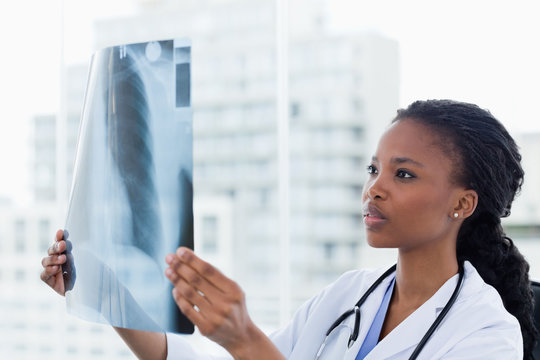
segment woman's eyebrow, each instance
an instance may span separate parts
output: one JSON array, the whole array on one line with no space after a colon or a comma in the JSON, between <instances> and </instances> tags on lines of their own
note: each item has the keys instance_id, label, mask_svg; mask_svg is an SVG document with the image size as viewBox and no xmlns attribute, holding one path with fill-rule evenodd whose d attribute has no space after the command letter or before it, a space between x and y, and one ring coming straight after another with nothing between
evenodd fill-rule
<instances>
[{"instance_id":1,"label":"woman's eyebrow","mask_svg":"<svg viewBox=\"0 0 540 360\"><path fill-rule=\"evenodd\" d=\"M422 168L426 167L423 164L417 161L407 157L395 157L391 158L391 163L396 164L398 164L409 163L417 166ZM372 159L373 162L378 162L378 158L375 156L373 156Z\"/></svg>"},{"instance_id":2,"label":"woman's eyebrow","mask_svg":"<svg viewBox=\"0 0 540 360\"><path fill-rule=\"evenodd\" d=\"M404 157L395 157L391 159L391 163L399 164L408 163L418 166L423 168L424 166L423 164L417 161L410 158Z\"/></svg>"}]
</instances>

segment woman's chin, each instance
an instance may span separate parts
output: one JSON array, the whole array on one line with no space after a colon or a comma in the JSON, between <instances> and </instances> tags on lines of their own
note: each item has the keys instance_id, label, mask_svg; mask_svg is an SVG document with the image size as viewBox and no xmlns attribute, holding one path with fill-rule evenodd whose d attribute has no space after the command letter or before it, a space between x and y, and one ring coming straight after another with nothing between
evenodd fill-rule
<instances>
[{"instance_id":1,"label":"woman's chin","mask_svg":"<svg viewBox=\"0 0 540 360\"><path fill-rule=\"evenodd\" d=\"M378 236L368 235L366 240L368 245L373 248L395 248L399 245L394 243L388 239L383 239L382 237Z\"/></svg>"}]
</instances>

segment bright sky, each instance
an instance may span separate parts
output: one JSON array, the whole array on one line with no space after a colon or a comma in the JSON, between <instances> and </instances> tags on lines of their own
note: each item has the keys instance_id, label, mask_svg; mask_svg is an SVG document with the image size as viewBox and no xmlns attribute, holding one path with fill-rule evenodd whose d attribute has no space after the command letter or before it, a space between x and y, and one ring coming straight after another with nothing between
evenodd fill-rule
<instances>
[{"instance_id":1,"label":"bright sky","mask_svg":"<svg viewBox=\"0 0 540 360\"><path fill-rule=\"evenodd\" d=\"M540 99L540 22L536 21L540 10L536 1L464 0L445 1L431 0L383 0L377 1L355 0L331 0L332 27L339 31L364 30L380 32L399 41L401 61L401 106L405 105L416 99L447 98L473 102L491 110L512 132L540 131L540 121L536 106ZM60 36L62 29L61 12L62 0L21 0L0 2L0 39L3 46L0 67L0 97L1 101L0 136L0 162L4 171L0 179L0 197L10 197L22 203L28 197L27 191L31 180L28 176L29 162L28 146L31 140L27 121L33 114L55 112L59 107L59 78L61 43L63 37L67 61L78 53L84 60L90 51L90 18L97 16L111 16L126 11L124 7L129 0L72 0L66 1L64 12L66 16L64 37Z\"/></svg>"},{"instance_id":2,"label":"bright sky","mask_svg":"<svg viewBox=\"0 0 540 360\"><path fill-rule=\"evenodd\" d=\"M339 15L333 23L336 28L375 30L399 41L401 60L401 105L404 106L417 99L438 98L448 98L476 103L483 108L487 108L513 132L540 131L540 117L537 108L540 98L540 23L538 19L540 5L539 1L463 0L444 1L436 0L397 0L361 1L331 0L333 12Z\"/></svg>"},{"instance_id":3,"label":"bright sky","mask_svg":"<svg viewBox=\"0 0 540 360\"><path fill-rule=\"evenodd\" d=\"M2 47L0 67L0 161L3 171L0 181L0 198L10 198L19 203L27 203L30 199L29 189L31 181L29 171L31 164L29 149L32 135L29 126L29 121L36 114L56 113L60 106L59 97L62 44L64 40L64 61L68 62L88 60L91 54L91 19L99 16L104 17L127 12L125 7L127 0L89 0L20 0L0 2L0 43ZM62 11L66 14L64 24L62 24Z\"/></svg>"},{"instance_id":4,"label":"bright sky","mask_svg":"<svg viewBox=\"0 0 540 360\"><path fill-rule=\"evenodd\" d=\"M27 149L29 142L27 120L33 113L41 111L46 112L55 111L58 105L58 72L60 64L60 49L59 45L60 15L59 1L35 1L23 0L19 1L4 1L0 3L0 43L2 47L0 65L0 161L3 171L0 181L0 197L16 197L18 201L23 195L28 185L28 153Z\"/></svg>"}]
</instances>

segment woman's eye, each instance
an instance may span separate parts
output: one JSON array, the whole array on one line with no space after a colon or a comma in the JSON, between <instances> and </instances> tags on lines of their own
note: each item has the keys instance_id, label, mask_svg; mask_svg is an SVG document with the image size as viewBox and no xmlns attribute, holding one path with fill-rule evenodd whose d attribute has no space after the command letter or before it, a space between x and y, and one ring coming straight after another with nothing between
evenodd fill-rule
<instances>
[{"instance_id":1,"label":"woman's eye","mask_svg":"<svg viewBox=\"0 0 540 360\"><path fill-rule=\"evenodd\" d=\"M408 172L404 170L398 170L396 174L397 177L407 179L414 178L415 176Z\"/></svg>"},{"instance_id":2,"label":"woman's eye","mask_svg":"<svg viewBox=\"0 0 540 360\"><path fill-rule=\"evenodd\" d=\"M368 164L367 169L368 174L372 175L373 174L377 174L378 171L377 170L374 165L369 165Z\"/></svg>"}]
</instances>

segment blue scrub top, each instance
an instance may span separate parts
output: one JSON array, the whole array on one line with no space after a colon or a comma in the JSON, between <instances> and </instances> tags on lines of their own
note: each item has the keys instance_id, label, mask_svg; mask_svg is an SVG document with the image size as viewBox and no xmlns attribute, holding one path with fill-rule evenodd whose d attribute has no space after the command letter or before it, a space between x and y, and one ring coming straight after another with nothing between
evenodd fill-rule
<instances>
[{"instance_id":1,"label":"blue scrub top","mask_svg":"<svg viewBox=\"0 0 540 360\"><path fill-rule=\"evenodd\" d=\"M356 358L356 360L363 360L371 351L377 344L379 339L382 328L386 314L388 309L390 300L393 292L395 281L395 277L390 283L386 291L382 302L378 310L362 345Z\"/></svg>"}]
</instances>

